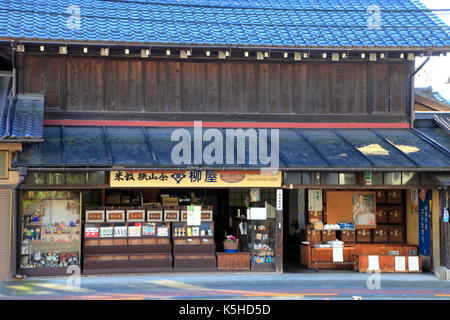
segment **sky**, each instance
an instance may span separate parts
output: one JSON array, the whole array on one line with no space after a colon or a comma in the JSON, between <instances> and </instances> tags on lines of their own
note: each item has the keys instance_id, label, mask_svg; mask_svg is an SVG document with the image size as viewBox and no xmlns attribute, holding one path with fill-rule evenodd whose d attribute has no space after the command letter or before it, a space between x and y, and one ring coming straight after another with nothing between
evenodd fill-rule
<instances>
[{"instance_id":1,"label":"sky","mask_svg":"<svg viewBox=\"0 0 450 320\"><path fill-rule=\"evenodd\" d=\"M432 57L428 63L415 75L415 87L432 87L433 91L437 91L450 102L450 84L448 83L450 80L450 53L447 53L447 56L443 57ZM449 12L434 12L440 19L450 26L450 0L420 0L424 5L431 9L449 9ZM419 67L426 58L416 58L416 67Z\"/></svg>"}]
</instances>

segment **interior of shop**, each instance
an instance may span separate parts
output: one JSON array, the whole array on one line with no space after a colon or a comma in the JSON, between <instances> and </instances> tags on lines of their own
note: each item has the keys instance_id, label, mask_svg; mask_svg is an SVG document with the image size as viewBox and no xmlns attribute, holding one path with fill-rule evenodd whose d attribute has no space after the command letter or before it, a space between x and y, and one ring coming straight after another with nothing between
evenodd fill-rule
<instances>
[{"instance_id":1,"label":"interior of shop","mask_svg":"<svg viewBox=\"0 0 450 320\"><path fill-rule=\"evenodd\" d=\"M54 190L34 191L23 191L21 209L20 268L23 274L32 275L63 274L71 264L80 266L82 273L88 274L132 272L264 270L275 271L275 189L263 188L207 189L87 189L79 191ZM194 226L188 222L188 208L201 207L201 220Z\"/></svg>"},{"instance_id":2,"label":"interior of shop","mask_svg":"<svg viewBox=\"0 0 450 320\"><path fill-rule=\"evenodd\" d=\"M418 206L414 207L411 203L418 203L411 200L411 189L315 189L302 189L288 190L289 212L284 215L284 270L291 271L311 270L318 271L326 269L346 269L364 272L373 268L386 272L422 272L422 257L419 255L417 241L419 230L417 223Z\"/></svg>"}]
</instances>

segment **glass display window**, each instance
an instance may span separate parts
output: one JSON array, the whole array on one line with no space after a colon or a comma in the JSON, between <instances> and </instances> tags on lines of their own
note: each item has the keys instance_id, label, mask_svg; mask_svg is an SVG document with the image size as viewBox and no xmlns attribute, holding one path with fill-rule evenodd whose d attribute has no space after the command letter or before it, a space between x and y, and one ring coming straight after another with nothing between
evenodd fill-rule
<instances>
[{"instance_id":1,"label":"glass display window","mask_svg":"<svg viewBox=\"0 0 450 320\"><path fill-rule=\"evenodd\" d=\"M21 208L22 229L21 258L20 265L22 269L33 268L60 267L67 267L71 265L79 265L80 261L81 230L80 221L80 212L81 197L79 192L65 191L27 191L23 193L23 198Z\"/></svg>"},{"instance_id":2,"label":"glass display window","mask_svg":"<svg viewBox=\"0 0 450 320\"><path fill-rule=\"evenodd\" d=\"M252 269L256 270L261 269L265 269L270 270L275 269L275 231L276 233L275 224L275 219L269 219L265 220L250 220L250 227L248 231L249 235L248 243L251 254L251 261Z\"/></svg>"}]
</instances>

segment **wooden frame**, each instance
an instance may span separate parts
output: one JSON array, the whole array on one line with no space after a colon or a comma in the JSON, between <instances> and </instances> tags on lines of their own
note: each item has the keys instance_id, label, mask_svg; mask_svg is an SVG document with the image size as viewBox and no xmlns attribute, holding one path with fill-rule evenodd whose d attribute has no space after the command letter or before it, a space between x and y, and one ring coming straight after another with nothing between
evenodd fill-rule
<instances>
[{"instance_id":1,"label":"wooden frame","mask_svg":"<svg viewBox=\"0 0 450 320\"><path fill-rule=\"evenodd\" d=\"M85 221L88 223L94 223L101 222L105 222L105 210L99 209L86 209L85 212Z\"/></svg>"},{"instance_id":2,"label":"wooden frame","mask_svg":"<svg viewBox=\"0 0 450 320\"><path fill-rule=\"evenodd\" d=\"M145 222L146 220L146 210L144 209L127 209L126 212L126 220L129 222ZM140 214L140 218L139 216Z\"/></svg>"},{"instance_id":3,"label":"wooden frame","mask_svg":"<svg viewBox=\"0 0 450 320\"><path fill-rule=\"evenodd\" d=\"M7 150L0 150L0 155L4 153L5 155L5 162L4 167L5 173L4 175L0 175L0 179L5 179L5 180L9 179L9 171L8 169L10 164L9 155L9 151Z\"/></svg>"}]
</instances>

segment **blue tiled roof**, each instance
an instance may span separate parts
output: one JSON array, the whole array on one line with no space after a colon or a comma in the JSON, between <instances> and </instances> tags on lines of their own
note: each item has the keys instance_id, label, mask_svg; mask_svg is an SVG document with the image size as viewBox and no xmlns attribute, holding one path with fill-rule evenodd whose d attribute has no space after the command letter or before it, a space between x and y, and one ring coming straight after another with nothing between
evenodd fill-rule
<instances>
[{"instance_id":1,"label":"blue tiled roof","mask_svg":"<svg viewBox=\"0 0 450 320\"><path fill-rule=\"evenodd\" d=\"M12 139L41 139L43 135L44 100L44 97L39 95L18 95L13 108L11 121L12 123L10 137Z\"/></svg>"},{"instance_id":2,"label":"blue tiled roof","mask_svg":"<svg viewBox=\"0 0 450 320\"><path fill-rule=\"evenodd\" d=\"M417 88L415 88L415 94L436 102L441 105L445 108L446 107L450 109L450 101L445 98L439 91L433 91L433 89L430 85L429 87ZM443 109L440 110L443 111Z\"/></svg>"},{"instance_id":3,"label":"blue tiled roof","mask_svg":"<svg viewBox=\"0 0 450 320\"><path fill-rule=\"evenodd\" d=\"M13 99L9 97L11 85L11 77L2 76L0 79L0 137L8 141L20 139L28 139L32 140L37 139L41 139L43 135L44 96L40 95L32 95L28 94L24 95L18 95L16 99Z\"/></svg>"},{"instance_id":4,"label":"blue tiled roof","mask_svg":"<svg viewBox=\"0 0 450 320\"><path fill-rule=\"evenodd\" d=\"M12 83L12 76L8 75L0 76L0 137L4 136L7 131L8 117L8 113L10 109L9 106L10 101L9 100L9 95L11 91Z\"/></svg>"},{"instance_id":5,"label":"blue tiled roof","mask_svg":"<svg viewBox=\"0 0 450 320\"><path fill-rule=\"evenodd\" d=\"M119 43L230 46L265 46L318 48L322 47L351 48L450 48L450 32L448 27L416 0L237 0L231 1L215 0L15 0L3 0L0 9L0 38L8 39L39 40L58 40L62 41ZM375 12L368 10L371 6L377 6L380 10L380 28L369 28L368 23ZM80 29L76 26L77 11L67 10L75 7L80 9Z\"/></svg>"},{"instance_id":6,"label":"blue tiled roof","mask_svg":"<svg viewBox=\"0 0 450 320\"><path fill-rule=\"evenodd\" d=\"M341 129L337 130L321 129L279 129L279 168L348 168L364 170L375 168L433 168L450 169L450 156L448 150L438 148L429 141L420 136L413 129ZM179 141L172 141L172 132L178 128L138 127L104 127L94 126L90 127L74 126L44 126L44 143L29 143L23 146L23 150L13 164L15 166L46 167L99 167L154 168L193 167L187 164L174 164L172 160L172 150ZM225 159L226 147L224 147L223 164L208 165L204 162L200 167L266 167L261 162L249 164L249 146L245 148L245 163L240 165L231 164ZM443 130L436 129L432 136L439 134L440 142L448 147L448 138ZM187 128L191 135L192 150L194 150L193 128ZM218 129L225 137L225 129ZM237 146L233 157L237 159Z\"/></svg>"}]
</instances>

